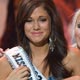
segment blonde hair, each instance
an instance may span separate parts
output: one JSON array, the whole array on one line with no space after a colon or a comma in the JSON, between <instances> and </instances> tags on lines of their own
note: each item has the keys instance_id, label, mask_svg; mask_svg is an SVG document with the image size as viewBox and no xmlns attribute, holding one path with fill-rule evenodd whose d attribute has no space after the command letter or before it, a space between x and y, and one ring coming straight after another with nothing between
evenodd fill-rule
<instances>
[{"instance_id":1,"label":"blonde hair","mask_svg":"<svg viewBox=\"0 0 80 80\"><path fill-rule=\"evenodd\" d=\"M75 35L75 30L76 22L78 18L78 17L80 14L80 9L78 9L74 14L73 18L72 18L71 31L71 37L72 43L75 43L76 42Z\"/></svg>"}]
</instances>

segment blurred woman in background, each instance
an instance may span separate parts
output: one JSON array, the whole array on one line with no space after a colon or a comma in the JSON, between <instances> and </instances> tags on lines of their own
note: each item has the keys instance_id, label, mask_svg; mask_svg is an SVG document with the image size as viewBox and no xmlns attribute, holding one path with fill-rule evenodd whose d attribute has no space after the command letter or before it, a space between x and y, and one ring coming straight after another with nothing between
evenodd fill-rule
<instances>
[{"instance_id":1,"label":"blurred woman in background","mask_svg":"<svg viewBox=\"0 0 80 80\"><path fill-rule=\"evenodd\" d=\"M71 28L72 32L71 30L72 34L71 35L72 37L72 45L73 43L72 47L78 48L80 51L80 9L79 9L75 12L72 22Z\"/></svg>"}]
</instances>

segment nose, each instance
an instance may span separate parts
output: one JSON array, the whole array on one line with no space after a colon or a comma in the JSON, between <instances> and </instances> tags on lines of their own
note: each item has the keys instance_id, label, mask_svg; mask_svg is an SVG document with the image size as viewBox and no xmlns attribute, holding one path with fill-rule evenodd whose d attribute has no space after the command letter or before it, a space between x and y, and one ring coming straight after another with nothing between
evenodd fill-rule
<instances>
[{"instance_id":1,"label":"nose","mask_svg":"<svg viewBox=\"0 0 80 80\"><path fill-rule=\"evenodd\" d=\"M35 20L33 28L35 30L39 30L40 28L40 26L37 20L36 22Z\"/></svg>"}]
</instances>

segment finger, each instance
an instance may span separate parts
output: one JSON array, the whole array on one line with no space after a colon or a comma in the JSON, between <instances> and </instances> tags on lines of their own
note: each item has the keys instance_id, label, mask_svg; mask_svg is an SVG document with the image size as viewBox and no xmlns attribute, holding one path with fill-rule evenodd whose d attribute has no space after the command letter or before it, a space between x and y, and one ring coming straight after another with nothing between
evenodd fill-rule
<instances>
[{"instance_id":1,"label":"finger","mask_svg":"<svg viewBox=\"0 0 80 80\"><path fill-rule=\"evenodd\" d=\"M20 73L22 73L26 71L29 73L30 73L30 69L29 68L25 66L22 66L18 69Z\"/></svg>"},{"instance_id":2,"label":"finger","mask_svg":"<svg viewBox=\"0 0 80 80\"><path fill-rule=\"evenodd\" d=\"M23 78L21 79L23 80L30 80L29 77L25 77Z\"/></svg>"},{"instance_id":3,"label":"finger","mask_svg":"<svg viewBox=\"0 0 80 80\"><path fill-rule=\"evenodd\" d=\"M10 49L11 48L7 48L6 51Z\"/></svg>"},{"instance_id":4,"label":"finger","mask_svg":"<svg viewBox=\"0 0 80 80\"><path fill-rule=\"evenodd\" d=\"M21 78L28 77L30 77L30 73L28 71L24 71L26 72L21 73Z\"/></svg>"},{"instance_id":5,"label":"finger","mask_svg":"<svg viewBox=\"0 0 80 80\"><path fill-rule=\"evenodd\" d=\"M3 50L4 49L0 48L0 52L3 52Z\"/></svg>"},{"instance_id":6,"label":"finger","mask_svg":"<svg viewBox=\"0 0 80 80\"><path fill-rule=\"evenodd\" d=\"M30 71L29 68L25 66L22 66L19 68L18 69L16 72L18 76L19 74L21 79L22 78L26 76L27 77L31 76L30 75Z\"/></svg>"},{"instance_id":7,"label":"finger","mask_svg":"<svg viewBox=\"0 0 80 80\"><path fill-rule=\"evenodd\" d=\"M4 49L0 48L0 57L4 56L3 55L3 50Z\"/></svg>"}]
</instances>

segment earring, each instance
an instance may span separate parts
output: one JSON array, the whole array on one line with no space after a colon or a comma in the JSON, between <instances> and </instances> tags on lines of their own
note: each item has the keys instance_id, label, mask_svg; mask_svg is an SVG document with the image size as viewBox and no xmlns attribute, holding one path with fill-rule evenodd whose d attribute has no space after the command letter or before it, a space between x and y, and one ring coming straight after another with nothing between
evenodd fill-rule
<instances>
[{"instance_id":1,"label":"earring","mask_svg":"<svg viewBox=\"0 0 80 80\"><path fill-rule=\"evenodd\" d=\"M56 39L55 39L53 42L51 38L49 38L49 46L51 51L53 52L55 47L54 41L55 43Z\"/></svg>"}]
</instances>

